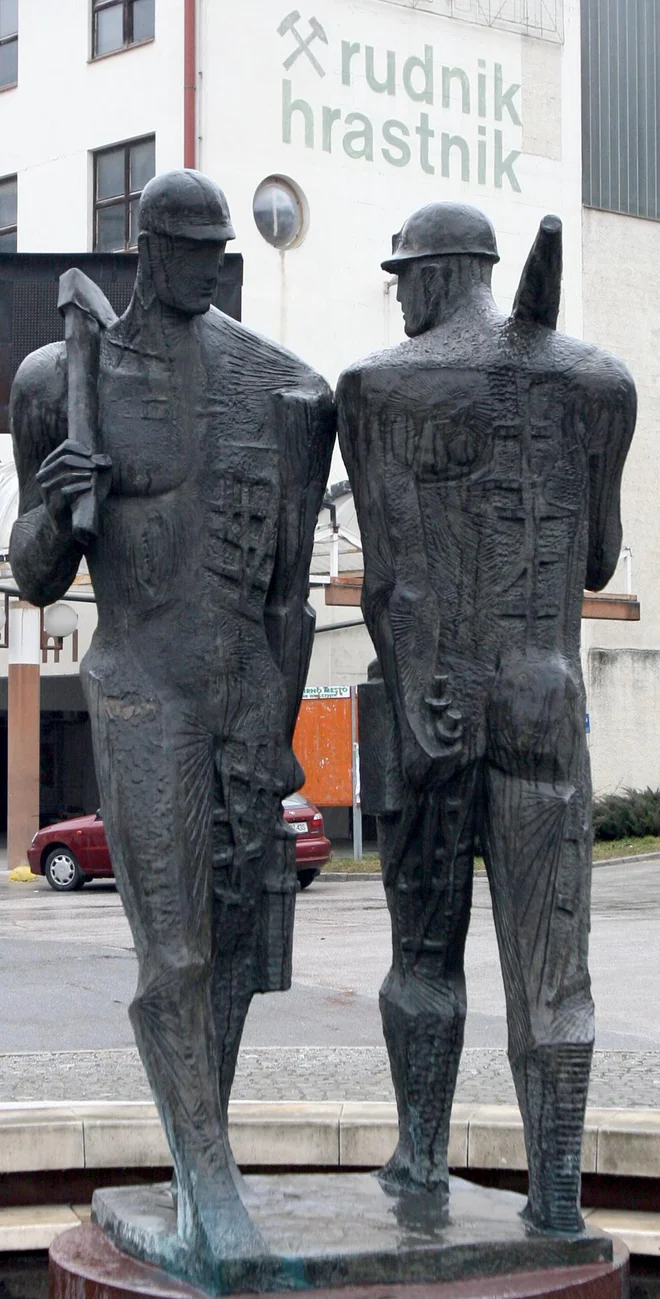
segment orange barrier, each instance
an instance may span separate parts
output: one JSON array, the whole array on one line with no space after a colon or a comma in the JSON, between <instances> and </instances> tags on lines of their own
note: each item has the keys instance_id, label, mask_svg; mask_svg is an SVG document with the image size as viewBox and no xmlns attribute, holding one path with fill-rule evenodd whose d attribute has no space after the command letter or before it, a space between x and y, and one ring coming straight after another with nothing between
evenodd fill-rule
<instances>
[{"instance_id":1,"label":"orange barrier","mask_svg":"<svg viewBox=\"0 0 660 1299\"><path fill-rule=\"evenodd\" d=\"M324 807L350 807L353 803L353 749L352 704L350 687L305 690L294 737L294 750L306 774L306 780L301 792L313 802Z\"/></svg>"}]
</instances>

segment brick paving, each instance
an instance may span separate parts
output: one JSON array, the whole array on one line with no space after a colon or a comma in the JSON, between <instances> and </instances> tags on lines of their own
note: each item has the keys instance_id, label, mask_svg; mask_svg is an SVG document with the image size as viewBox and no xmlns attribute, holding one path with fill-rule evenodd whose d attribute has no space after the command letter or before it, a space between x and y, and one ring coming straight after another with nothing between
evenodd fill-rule
<instances>
[{"instance_id":1,"label":"brick paving","mask_svg":"<svg viewBox=\"0 0 660 1299\"><path fill-rule=\"evenodd\" d=\"M236 1099L261 1101L394 1100L385 1048L376 1047L246 1048L241 1055L233 1094ZM45 1052L0 1055L0 1102L103 1101L138 1101L151 1096L136 1049L99 1051ZM622 1108L660 1108L660 1052L602 1052L595 1052L589 1100L591 1106ZM473 1048L463 1052L456 1099L462 1102L486 1104L516 1104L506 1053L502 1050Z\"/></svg>"}]
</instances>

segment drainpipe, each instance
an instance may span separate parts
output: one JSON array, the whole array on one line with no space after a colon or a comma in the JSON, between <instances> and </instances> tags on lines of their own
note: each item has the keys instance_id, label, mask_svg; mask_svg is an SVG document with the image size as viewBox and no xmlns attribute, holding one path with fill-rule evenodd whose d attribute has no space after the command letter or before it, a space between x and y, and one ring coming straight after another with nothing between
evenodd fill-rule
<instances>
[{"instance_id":1,"label":"drainpipe","mask_svg":"<svg viewBox=\"0 0 660 1299\"><path fill-rule=\"evenodd\" d=\"M196 0L184 0L184 168L194 169L196 165Z\"/></svg>"}]
</instances>

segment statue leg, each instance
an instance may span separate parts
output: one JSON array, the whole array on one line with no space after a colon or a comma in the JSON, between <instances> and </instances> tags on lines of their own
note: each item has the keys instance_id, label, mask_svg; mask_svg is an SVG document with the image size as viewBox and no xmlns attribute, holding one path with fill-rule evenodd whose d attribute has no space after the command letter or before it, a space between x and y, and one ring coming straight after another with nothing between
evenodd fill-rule
<instances>
[{"instance_id":1,"label":"statue leg","mask_svg":"<svg viewBox=\"0 0 660 1299\"><path fill-rule=\"evenodd\" d=\"M138 988L129 1016L172 1152L176 1178L178 1231L201 1260L249 1250L260 1241L241 1201L218 1088L218 1058L211 1003L211 839L213 756L212 738L170 698L163 704L145 691L124 692L120 698L109 697L94 677L86 680L105 827L117 882L133 934L139 966Z\"/></svg>"},{"instance_id":2,"label":"statue leg","mask_svg":"<svg viewBox=\"0 0 660 1299\"><path fill-rule=\"evenodd\" d=\"M495 703L492 745L486 779L484 845L506 993L510 1060L524 1125L529 1173L529 1196L526 1215L537 1228L553 1231L579 1231L584 1225L579 1211L581 1146L594 1037L594 1022L588 966L591 852L591 793L580 688L562 664L533 667L534 685L531 698L527 682L504 681L504 700Z\"/></svg>"},{"instance_id":3,"label":"statue leg","mask_svg":"<svg viewBox=\"0 0 660 1299\"><path fill-rule=\"evenodd\" d=\"M436 791L417 796L410 792L411 805L402 812L379 818L379 841L386 893L392 922L393 963L380 992L380 1006L396 1096L399 1121L399 1141L394 1156L381 1174L381 1180L404 1187L449 1190L447 1157L451 1111L463 1041L466 1010L464 954L471 904L475 825L479 769L476 763Z\"/></svg>"}]
</instances>

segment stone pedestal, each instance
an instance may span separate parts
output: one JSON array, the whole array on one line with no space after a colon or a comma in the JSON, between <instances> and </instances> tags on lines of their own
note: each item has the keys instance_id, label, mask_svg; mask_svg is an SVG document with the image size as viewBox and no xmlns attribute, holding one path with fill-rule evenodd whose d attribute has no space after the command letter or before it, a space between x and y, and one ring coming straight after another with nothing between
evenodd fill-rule
<instances>
[{"instance_id":1,"label":"stone pedestal","mask_svg":"<svg viewBox=\"0 0 660 1299\"><path fill-rule=\"evenodd\" d=\"M50 1251L50 1299L209 1299L206 1293L168 1276L157 1268L134 1259L118 1250L97 1225L87 1225L67 1231L55 1241ZM341 1288L341 1299L628 1299L628 1253L623 1245L618 1245L610 1262L505 1274L493 1277L475 1277L468 1280L442 1284L374 1285ZM314 1291L314 1299L337 1299L337 1290ZM291 1299L291 1291L272 1295L270 1299ZM251 1299L247 1295L235 1299Z\"/></svg>"},{"instance_id":2,"label":"stone pedestal","mask_svg":"<svg viewBox=\"0 0 660 1299\"><path fill-rule=\"evenodd\" d=\"M611 1238L590 1230L574 1235L554 1236L539 1232L522 1220L523 1196L481 1187L452 1178L450 1200L439 1194L405 1194L384 1189L374 1175L295 1175L246 1177L242 1197L261 1242L253 1253L223 1256L210 1263L186 1248L176 1231L176 1214L168 1185L96 1191L93 1202L95 1224L60 1237L51 1250L54 1299L113 1299L140 1291L161 1299L178 1299L201 1292L219 1295L300 1290L327 1291L378 1287L431 1288L443 1295L446 1285L468 1286L465 1297L500 1294L498 1278L507 1277L515 1296L544 1294L589 1281L599 1284L589 1299L607 1299L620 1299L624 1263L614 1263ZM527 1275L523 1290L516 1288L522 1275ZM618 1276L616 1297L609 1288Z\"/></svg>"}]
</instances>

